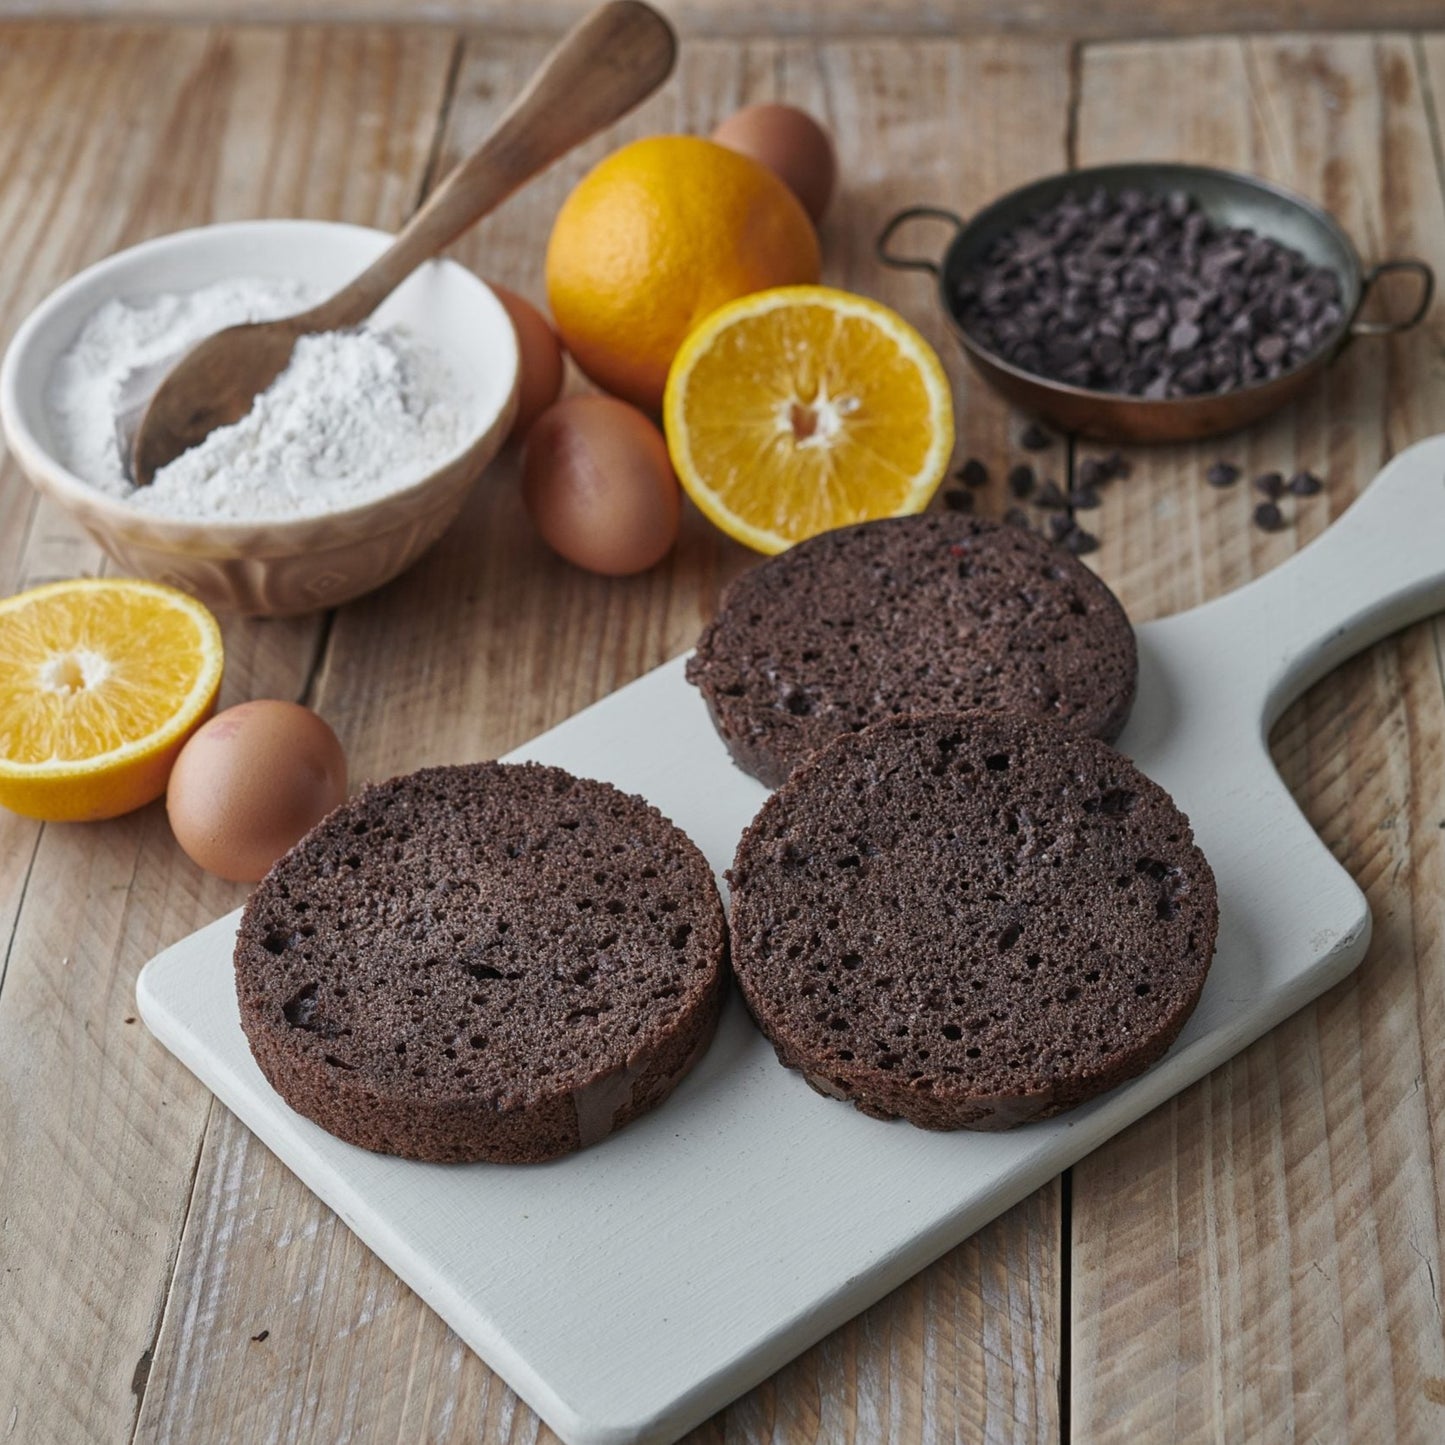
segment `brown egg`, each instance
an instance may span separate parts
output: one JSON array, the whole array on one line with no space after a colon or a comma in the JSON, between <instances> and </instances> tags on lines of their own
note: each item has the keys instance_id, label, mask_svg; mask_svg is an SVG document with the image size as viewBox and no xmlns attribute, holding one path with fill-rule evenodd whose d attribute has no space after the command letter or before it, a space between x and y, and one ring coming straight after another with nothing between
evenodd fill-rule
<instances>
[{"instance_id":1,"label":"brown egg","mask_svg":"<svg viewBox=\"0 0 1445 1445\"><path fill-rule=\"evenodd\" d=\"M751 105L731 115L716 128L711 138L717 143L748 156L769 168L791 188L815 224L821 220L830 202L837 174L836 156L830 134L808 113L786 104L768 103Z\"/></svg>"},{"instance_id":2,"label":"brown egg","mask_svg":"<svg viewBox=\"0 0 1445 1445\"><path fill-rule=\"evenodd\" d=\"M494 283L488 283L508 314L517 333L520 363L518 410L510 435L511 439L522 440L538 416L557 399L563 385L564 363L561 345L549 322L535 306L514 292Z\"/></svg>"},{"instance_id":3,"label":"brown egg","mask_svg":"<svg viewBox=\"0 0 1445 1445\"><path fill-rule=\"evenodd\" d=\"M679 523L680 493L661 431L637 409L611 397L585 394L562 399L539 418L528 437L523 460L524 503L545 542L577 567L617 577L644 571L662 559L675 543Z\"/></svg>"},{"instance_id":4,"label":"brown egg","mask_svg":"<svg viewBox=\"0 0 1445 1445\"><path fill-rule=\"evenodd\" d=\"M189 857L203 869L233 881L254 882L317 822L346 798L347 767L342 748L331 728L315 712L282 700L257 700L231 707L212 718L187 741L171 772L166 795L167 812L175 837Z\"/></svg>"}]
</instances>

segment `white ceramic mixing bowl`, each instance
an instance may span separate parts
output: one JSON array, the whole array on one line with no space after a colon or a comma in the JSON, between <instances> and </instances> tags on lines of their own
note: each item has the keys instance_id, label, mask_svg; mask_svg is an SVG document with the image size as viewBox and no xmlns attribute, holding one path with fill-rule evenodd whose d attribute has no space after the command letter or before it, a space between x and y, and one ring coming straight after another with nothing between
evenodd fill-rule
<instances>
[{"instance_id":1,"label":"white ceramic mixing bowl","mask_svg":"<svg viewBox=\"0 0 1445 1445\"><path fill-rule=\"evenodd\" d=\"M333 606L379 586L411 564L453 521L474 481L503 444L515 413L519 364L516 336L502 304L479 278L453 261L429 262L405 282L375 313L378 324L399 322L438 350L472 395L474 425L464 446L441 466L410 485L371 501L307 516L249 522L174 518L139 510L89 485L60 463L46 396L56 362L95 310L109 300L192 290L235 276L300 280L328 294L356 275L392 241L386 233L352 225L304 220L268 220L216 225L168 235L115 254L77 275L47 298L19 328L0 366L0 423L11 451L31 483L71 514L127 572L178 586L220 609L267 615L288 615Z\"/></svg>"}]
</instances>

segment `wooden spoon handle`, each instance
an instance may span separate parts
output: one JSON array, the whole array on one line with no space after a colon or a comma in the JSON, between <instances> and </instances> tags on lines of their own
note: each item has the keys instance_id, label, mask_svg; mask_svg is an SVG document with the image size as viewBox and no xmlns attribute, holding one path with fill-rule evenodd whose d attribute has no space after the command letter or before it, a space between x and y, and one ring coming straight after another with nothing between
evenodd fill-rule
<instances>
[{"instance_id":1,"label":"wooden spoon handle","mask_svg":"<svg viewBox=\"0 0 1445 1445\"><path fill-rule=\"evenodd\" d=\"M668 21L640 0L612 0L584 17L560 42L486 139L453 170L376 262L335 295L295 320L299 330L336 330L359 324L410 274L541 170L639 104L665 80L673 65L677 42Z\"/></svg>"}]
</instances>

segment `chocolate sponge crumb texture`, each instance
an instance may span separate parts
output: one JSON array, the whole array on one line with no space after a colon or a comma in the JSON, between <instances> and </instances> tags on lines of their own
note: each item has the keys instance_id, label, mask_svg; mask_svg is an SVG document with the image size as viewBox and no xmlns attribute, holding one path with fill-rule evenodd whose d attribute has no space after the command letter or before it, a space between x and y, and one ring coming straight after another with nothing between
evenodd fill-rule
<instances>
[{"instance_id":1,"label":"chocolate sponge crumb texture","mask_svg":"<svg viewBox=\"0 0 1445 1445\"><path fill-rule=\"evenodd\" d=\"M489 763L429 769L369 788L331 814L273 867L244 909L234 957L241 1022L262 1073L289 1105L344 1141L421 1161L536 1162L591 1145L662 1102L707 1048L717 1024L727 976L725 920L711 868L685 835L643 800L552 767Z\"/></svg>"},{"instance_id":2,"label":"chocolate sponge crumb texture","mask_svg":"<svg viewBox=\"0 0 1445 1445\"><path fill-rule=\"evenodd\" d=\"M953 511L866 523L821 534L758 566L731 583L686 668L686 677L702 692L717 730L739 767L775 788L810 754L838 737L894 716L986 709L1048 718L1072 733L1112 740L1123 730L1136 692L1137 654L1133 629L1112 591L1084 565L1031 532Z\"/></svg>"},{"instance_id":3,"label":"chocolate sponge crumb texture","mask_svg":"<svg viewBox=\"0 0 1445 1445\"><path fill-rule=\"evenodd\" d=\"M743 834L731 872L733 968L747 1005L784 1065L800 1071L814 1087L879 1118L902 1118L929 1129L1003 1129L1070 1109L1142 1072L1166 1053L1199 1001L1218 931L1216 883L1183 815L1165 792L1105 744L1021 715L974 714L896 719L841 737L796 770Z\"/></svg>"}]
</instances>

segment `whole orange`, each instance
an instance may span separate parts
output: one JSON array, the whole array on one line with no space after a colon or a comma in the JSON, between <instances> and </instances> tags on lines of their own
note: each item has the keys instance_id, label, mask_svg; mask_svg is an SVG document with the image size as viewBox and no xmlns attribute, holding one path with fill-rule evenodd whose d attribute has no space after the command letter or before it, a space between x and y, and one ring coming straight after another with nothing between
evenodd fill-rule
<instances>
[{"instance_id":1,"label":"whole orange","mask_svg":"<svg viewBox=\"0 0 1445 1445\"><path fill-rule=\"evenodd\" d=\"M636 141L609 155L579 182L556 217L546 257L546 283L553 319L567 349L590 378L607 391L648 409L660 407L670 363L685 337L700 321L730 300L775 286L816 282L821 267L817 235L803 207L784 182L758 162L705 139L688 136L657 136Z\"/></svg>"}]
</instances>

